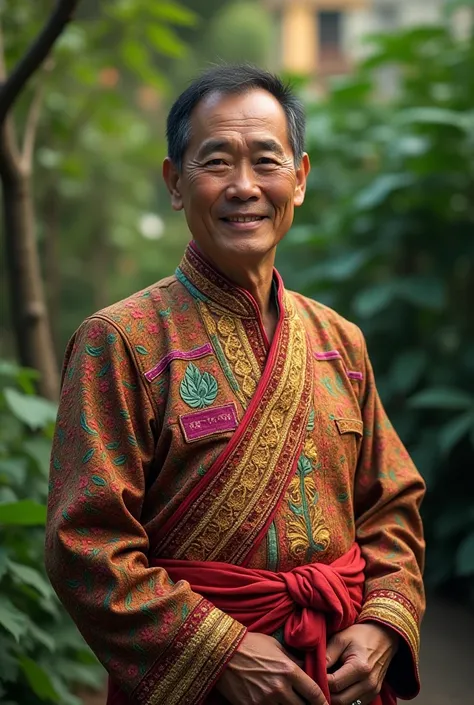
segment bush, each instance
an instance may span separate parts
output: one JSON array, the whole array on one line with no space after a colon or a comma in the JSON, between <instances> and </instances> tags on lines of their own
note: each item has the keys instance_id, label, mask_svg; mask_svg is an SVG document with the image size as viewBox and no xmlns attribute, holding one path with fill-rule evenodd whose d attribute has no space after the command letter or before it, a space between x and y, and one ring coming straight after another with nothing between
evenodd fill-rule
<instances>
[{"instance_id":1,"label":"bush","mask_svg":"<svg viewBox=\"0 0 474 705\"><path fill-rule=\"evenodd\" d=\"M474 318L471 311L474 304L474 40L458 41L450 34L448 22L445 27L418 28L372 38L374 52L352 77L335 83L324 101L309 103L308 145L313 167L305 203L282 249L279 263L288 285L326 303L360 325L366 335L380 390L390 416L428 483L428 494L423 508L428 545L426 580L429 587L444 589L474 602ZM398 75L398 92L389 102L374 101L374 90L388 70Z\"/></svg>"},{"instance_id":2,"label":"bush","mask_svg":"<svg viewBox=\"0 0 474 705\"><path fill-rule=\"evenodd\" d=\"M4 362L0 366L0 529L2 538L0 550L0 701L5 705L36 705L44 701L67 705L80 705L80 701L69 689L81 685L96 688L102 684L103 671L60 605L45 575L43 563L44 530L51 437L56 414L55 405L33 395L33 382L37 374Z\"/></svg>"}]
</instances>

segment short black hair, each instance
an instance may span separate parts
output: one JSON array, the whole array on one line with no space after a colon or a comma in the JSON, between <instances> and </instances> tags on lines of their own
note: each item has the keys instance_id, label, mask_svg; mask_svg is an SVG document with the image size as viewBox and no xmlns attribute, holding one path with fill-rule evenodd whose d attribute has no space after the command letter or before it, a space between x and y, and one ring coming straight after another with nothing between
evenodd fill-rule
<instances>
[{"instance_id":1,"label":"short black hair","mask_svg":"<svg viewBox=\"0 0 474 705\"><path fill-rule=\"evenodd\" d=\"M294 92L290 84L283 82L278 76L252 65L244 64L234 64L232 65L219 65L208 69L192 82L188 87L177 99L170 110L167 120L167 134L168 156L177 168L181 171L184 155L191 137L191 115L196 106L207 96L214 93L220 93L225 95L245 93L254 89L263 89L276 98L284 110L287 120L289 141L293 151L295 162L299 166L304 153L306 120L303 105Z\"/></svg>"}]
</instances>

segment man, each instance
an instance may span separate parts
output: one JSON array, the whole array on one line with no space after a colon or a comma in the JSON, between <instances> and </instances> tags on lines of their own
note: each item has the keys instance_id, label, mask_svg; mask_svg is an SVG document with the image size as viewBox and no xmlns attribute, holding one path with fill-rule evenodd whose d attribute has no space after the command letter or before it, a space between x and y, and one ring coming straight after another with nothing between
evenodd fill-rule
<instances>
[{"instance_id":1,"label":"man","mask_svg":"<svg viewBox=\"0 0 474 705\"><path fill-rule=\"evenodd\" d=\"M304 113L299 101L279 79L253 67L211 68L177 99L168 118L168 156L162 169L174 210L184 210L192 240L175 275L92 316L75 333L66 354L62 394L52 456L46 560L51 581L77 625L110 674L109 704L166 705L209 703L303 705L387 705L418 694L419 625L424 605L421 571L423 544L419 507L425 487L382 409L361 331L331 310L286 289L273 267L276 247L292 225L294 208L302 204L310 165L304 150Z\"/></svg>"}]
</instances>

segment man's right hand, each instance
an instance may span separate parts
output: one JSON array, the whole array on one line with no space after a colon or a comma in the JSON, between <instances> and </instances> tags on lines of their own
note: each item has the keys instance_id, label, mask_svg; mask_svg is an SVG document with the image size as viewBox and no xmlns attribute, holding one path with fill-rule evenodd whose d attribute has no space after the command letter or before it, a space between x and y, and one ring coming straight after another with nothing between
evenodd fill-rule
<instances>
[{"instance_id":1,"label":"man's right hand","mask_svg":"<svg viewBox=\"0 0 474 705\"><path fill-rule=\"evenodd\" d=\"M247 633L216 684L215 688L233 705L329 705L318 685L288 656L277 640L272 637L257 633Z\"/></svg>"}]
</instances>

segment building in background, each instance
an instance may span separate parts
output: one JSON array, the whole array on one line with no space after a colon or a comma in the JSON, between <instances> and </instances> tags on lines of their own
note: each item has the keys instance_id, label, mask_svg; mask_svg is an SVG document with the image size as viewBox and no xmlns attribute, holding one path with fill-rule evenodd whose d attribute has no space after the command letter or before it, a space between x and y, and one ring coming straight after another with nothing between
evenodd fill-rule
<instances>
[{"instance_id":1,"label":"building in background","mask_svg":"<svg viewBox=\"0 0 474 705\"><path fill-rule=\"evenodd\" d=\"M444 0L261 0L276 16L279 33L279 54L277 58L279 69L299 74L316 75L323 79L332 75L348 73L356 60L362 58L367 50L363 40L364 36L373 32L390 31L397 28L440 21Z\"/></svg>"}]
</instances>

